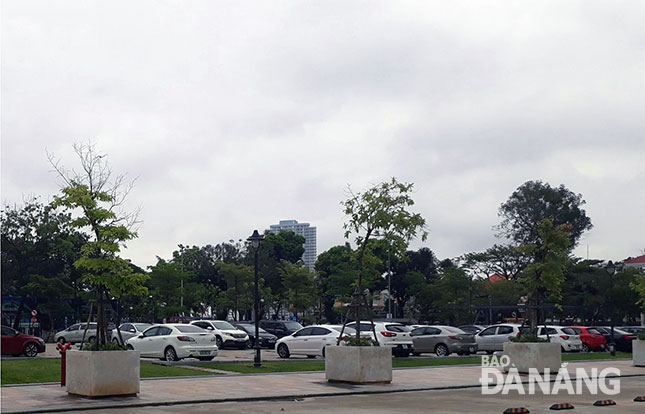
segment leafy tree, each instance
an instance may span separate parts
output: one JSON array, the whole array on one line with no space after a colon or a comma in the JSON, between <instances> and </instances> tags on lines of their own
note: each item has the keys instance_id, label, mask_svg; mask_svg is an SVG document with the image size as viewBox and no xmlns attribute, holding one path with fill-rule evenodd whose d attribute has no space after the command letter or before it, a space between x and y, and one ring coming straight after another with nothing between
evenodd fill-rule
<instances>
[{"instance_id":1,"label":"leafy tree","mask_svg":"<svg viewBox=\"0 0 645 414\"><path fill-rule=\"evenodd\" d=\"M410 282L419 280L417 274L427 283L434 281L438 276L437 266L439 262L433 252L429 249L424 247L416 251L407 251L403 259L395 258L392 264L391 287L391 294L396 301L397 305L395 317L404 317L404 310L410 298L415 296L415 291L410 289Z\"/></svg>"},{"instance_id":2,"label":"leafy tree","mask_svg":"<svg viewBox=\"0 0 645 414\"><path fill-rule=\"evenodd\" d=\"M307 267L303 267L302 263L294 264L284 260L280 269L281 276L286 292L286 296L289 303L293 308L296 318L299 311L301 312L312 306L315 302L313 295L313 279L312 274Z\"/></svg>"},{"instance_id":3,"label":"leafy tree","mask_svg":"<svg viewBox=\"0 0 645 414\"><path fill-rule=\"evenodd\" d=\"M519 249L536 259L521 273L520 281L524 284L528 294L531 328L535 328L538 323L539 311L545 300L549 298L557 304L562 298L562 287L565 280L564 273L569 262L569 253L571 249L571 239L566 225L561 225L557 227L548 219L544 219L539 225L538 234L539 239L533 244L522 244Z\"/></svg>"},{"instance_id":4,"label":"leafy tree","mask_svg":"<svg viewBox=\"0 0 645 414\"><path fill-rule=\"evenodd\" d=\"M515 278L527 265L531 259L527 255L515 246L496 244L483 252L469 253L463 256L464 263L463 267L471 271L474 275L486 279L494 275L501 275L507 280Z\"/></svg>"},{"instance_id":5,"label":"leafy tree","mask_svg":"<svg viewBox=\"0 0 645 414\"><path fill-rule=\"evenodd\" d=\"M78 213L71 225L77 229L87 231L90 240L83 246L80 258L74 262L74 266L84 272L83 281L93 289L97 303L97 347L105 346L108 340L107 325L105 315L105 303L114 297L118 298L125 294L146 294L147 290L144 285L147 276L133 271L128 261L118 256L121 246L127 241L136 237L136 233L132 229L136 223L137 215L120 210L132 186L124 185L124 175L114 177L104 155L97 152L91 144L85 145L76 144L74 148L80 160L82 172L65 169L50 157L53 166L65 183L60 196L55 197L55 205L67 208Z\"/></svg>"},{"instance_id":6,"label":"leafy tree","mask_svg":"<svg viewBox=\"0 0 645 414\"><path fill-rule=\"evenodd\" d=\"M432 289L437 293L434 304L438 311L436 319L450 325L456 325L469 322L472 318L472 312L470 308L472 304L472 298L474 285L472 280L463 269L454 266L450 266L443 270L439 278L432 283Z\"/></svg>"},{"instance_id":7,"label":"leafy tree","mask_svg":"<svg viewBox=\"0 0 645 414\"><path fill-rule=\"evenodd\" d=\"M630 283L630 287L635 291L638 296L638 302L645 310L645 274L635 274L635 280Z\"/></svg>"},{"instance_id":8,"label":"leafy tree","mask_svg":"<svg viewBox=\"0 0 645 414\"><path fill-rule=\"evenodd\" d=\"M184 313L189 307L182 305L181 298L187 289L182 292L182 281L186 282L189 281L192 275L188 272L183 271L177 263L167 261L161 258L157 257L157 264L149 267L150 271L147 283L147 287L152 299L158 303L157 309L160 313L154 314L155 318L169 318Z\"/></svg>"},{"instance_id":9,"label":"leafy tree","mask_svg":"<svg viewBox=\"0 0 645 414\"><path fill-rule=\"evenodd\" d=\"M239 313L245 313L253 307L254 299L254 271L252 267L240 264L226 263L220 262L218 265L220 272L223 276L226 282L227 289L221 293L218 305L223 308L233 310L234 319L237 320Z\"/></svg>"},{"instance_id":10,"label":"leafy tree","mask_svg":"<svg viewBox=\"0 0 645 414\"><path fill-rule=\"evenodd\" d=\"M420 233L422 240L426 240L427 236L425 219L419 214L407 210L415 204L410 195L414 184L400 183L393 177L389 182L385 182L374 186L362 193L354 193L349 190L351 196L342 203L347 220L344 226L345 238L350 238L353 234L357 249L358 282L356 289L356 295L363 295L364 261L367 248L371 239L381 238L385 244L389 246L392 255L396 257L404 254L410 241ZM360 304L356 311L358 320L360 317ZM357 329L357 339L359 334Z\"/></svg>"},{"instance_id":11,"label":"leafy tree","mask_svg":"<svg viewBox=\"0 0 645 414\"><path fill-rule=\"evenodd\" d=\"M1 230L1 254L2 296L20 296L20 302L13 323L17 329L26 306L40 310L40 325L45 329L52 329L62 324L64 316L73 312L70 304L83 287L79 282L81 272L74 268L73 263L80 257L81 247L87 242L87 237L73 228L70 214L58 211L53 204L45 205L34 197L27 200L23 206L5 207L0 214Z\"/></svg>"},{"instance_id":12,"label":"leafy tree","mask_svg":"<svg viewBox=\"0 0 645 414\"><path fill-rule=\"evenodd\" d=\"M576 194L572 192L563 185L553 189L548 183L537 181L529 181L518 187L504 204L500 205L499 214L503 219L498 228L500 235L509 238L518 244L536 244L540 239L540 226L544 219L550 220L554 227L568 225L568 236L573 247L576 245L583 232L592 228L591 221L582 207L585 203L581 194Z\"/></svg>"}]
</instances>

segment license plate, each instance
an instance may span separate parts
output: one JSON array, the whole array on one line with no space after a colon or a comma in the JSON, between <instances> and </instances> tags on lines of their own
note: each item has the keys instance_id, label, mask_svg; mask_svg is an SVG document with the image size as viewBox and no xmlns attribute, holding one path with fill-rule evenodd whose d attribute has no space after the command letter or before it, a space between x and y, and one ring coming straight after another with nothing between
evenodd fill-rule
<instances>
[{"instance_id":1,"label":"license plate","mask_svg":"<svg viewBox=\"0 0 645 414\"><path fill-rule=\"evenodd\" d=\"M269 343L274 343L277 341L275 340L268 340Z\"/></svg>"},{"instance_id":2,"label":"license plate","mask_svg":"<svg viewBox=\"0 0 645 414\"><path fill-rule=\"evenodd\" d=\"M200 351L199 354L202 355L210 355L210 351Z\"/></svg>"}]
</instances>

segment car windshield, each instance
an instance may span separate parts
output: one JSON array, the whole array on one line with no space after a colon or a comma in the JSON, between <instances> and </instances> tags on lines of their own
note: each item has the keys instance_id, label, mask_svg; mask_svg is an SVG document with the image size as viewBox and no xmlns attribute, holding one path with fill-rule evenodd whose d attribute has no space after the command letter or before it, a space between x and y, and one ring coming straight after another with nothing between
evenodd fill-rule
<instances>
[{"instance_id":1,"label":"car windshield","mask_svg":"<svg viewBox=\"0 0 645 414\"><path fill-rule=\"evenodd\" d=\"M403 325L395 325L389 324L391 325L385 325L386 330L393 332L410 332L412 329L410 327Z\"/></svg>"},{"instance_id":2,"label":"car windshield","mask_svg":"<svg viewBox=\"0 0 645 414\"><path fill-rule=\"evenodd\" d=\"M284 322L286 329L293 330L297 330L303 328L303 327L300 323L296 322Z\"/></svg>"},{"instance_id":3,"label":"car windshield","mask_svg":"<svg viewBox=\"0 0 645 414\"><path fill-rule=\"evenodd\" d=\"M232 325L229 323L225 321L215 321L211 323L218 329L223 330L236 330L236 328Z\"/></svg>"},{"instance_id":4,"label":"car windshield","mask_svg":"<svg viewBox=\"0 0 645 414\"><path fill-rule=\"evenodd\" d=\"M138 324L133 324L138 331L142 331L146 329L151 326L151 324L143 323L136 323Z\"/></svg>"},{"instance_id":5,"label":"car windshield","mask_svg":"<svg viewBox=\"0 0 645 414\"><path fill-rule=\"evenodd\" d=\"M254 333L255 331L255 326L253 325L239 325L240 328L248 333ZM259 333L267 333L267 331L262 328L259 328Z\"/></svg>"},{"instance_id":6,"label":"car windshield","mask_svg":"<svg viewBox=\"0 0 645 414\"><path fill-rule=\"evenodd\" d=\"M183 333L203 333L206 331L205 330L197 326L191 325L180 325L174 327Z\"/></svg>"}]
</instances>

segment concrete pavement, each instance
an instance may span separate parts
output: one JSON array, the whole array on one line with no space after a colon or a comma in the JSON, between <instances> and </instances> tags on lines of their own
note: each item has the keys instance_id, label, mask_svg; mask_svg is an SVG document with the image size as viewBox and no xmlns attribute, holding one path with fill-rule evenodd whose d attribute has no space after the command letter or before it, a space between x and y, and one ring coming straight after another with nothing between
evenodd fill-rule
<instances>
[{"instance_id":1,"label":"concrete pavement","mask_svg":"<svg viewBox=\"0 0 645 414\"><path fill-rule=\"evenodd\" d=\"M394 369L392 383L385 385L354 385L329 383L325 380L324 372L244 375L232 375L217 377L199 377L141 380L141 393L136 397L86 399L67 395L63 388L57 385L42 385L2 387L1 409L3 413L42 412L55 412L79 410L209 403L217 402L250 401L292 398L303 398L420 391L434 391L446 389L458 389L479 388L480 366L443 366L436 367L405 369ZM645 389L645 369L631 366L631 361L612 361L571 363L568 368L573 371L577 368L594 368L616 367L621 370L621 377L638 376Z\"/></svg>"}]
</instances>

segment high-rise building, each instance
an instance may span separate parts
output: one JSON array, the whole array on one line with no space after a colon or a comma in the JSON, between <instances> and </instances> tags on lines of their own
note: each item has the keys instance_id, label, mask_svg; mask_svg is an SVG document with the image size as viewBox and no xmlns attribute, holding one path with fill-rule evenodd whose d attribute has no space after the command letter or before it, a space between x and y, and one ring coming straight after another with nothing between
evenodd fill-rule
<instances>
[{"instance_id":1,"label":"high-rise building","mask_svg":"<svg viewBox=\"0 0 645 414\"><path fill-rule=\"evenodd\" d=\"M314 266L317 258L316 245L316 227L312 227L309 223L300 223L295 220L282 220L276 225L270 225L269 233L276 234L280 233L282 231L290 231L305 238L304 246L305 250L302 259L305 265L312 271L314 270Z\"/></svg>"}]
</instances>

